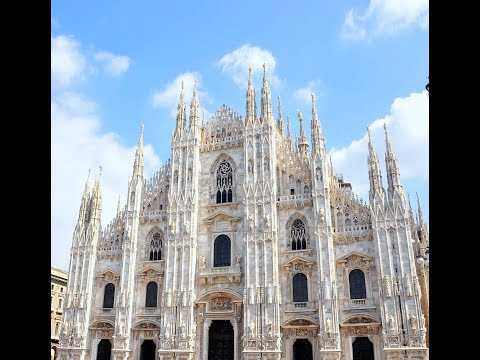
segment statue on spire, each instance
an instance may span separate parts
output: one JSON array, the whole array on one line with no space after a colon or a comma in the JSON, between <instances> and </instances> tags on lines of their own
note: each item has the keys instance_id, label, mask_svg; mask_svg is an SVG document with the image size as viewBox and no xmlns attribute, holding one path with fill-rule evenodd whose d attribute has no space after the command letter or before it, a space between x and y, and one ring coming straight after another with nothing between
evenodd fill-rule
<instances>
[{"instance_id":1,"label":"statue on spire","mask_svg":"<svg viewBox=\"0 0 480 360\"><path fill-rule=\"evenodd\" d=\"M246 123L252 123L255 121L256 115L255 91L254 87L252 83L252 70L251 66L249 66L248 73L249 73L248 78L248 82L246 96L246 114L245 119Z\"/></svg>"},{"instance_id":2,"label":"statue on spire","mask_svg":"<svg viewBox=\"0 0 480 360\"><path fill-rule=\"evenodd\" d=\"M269 83L266 76L266 65L264 62L263 67L263 83L262 87L261 110L261 117L262 121L271 121L272 119L272 110L271 95Z\"/></svg>"},{"instance_id":3,"label":"statue on spire","mask_svg":"<svg viewBox=\"0 0 480 360\"><path fill-rule=\"evenodd\" d=\"M176 124L175 135L176 135L183 130L185 126L186 116L186 109L184 101L184 83L182 79L181 84L181 89L179 97L179 101L177 107Z\"/></svg>"},{"instance_id":4,"label":"statue on spire","mask_svg":"<svg viewBox=\"0 0 480 360\"><path fill-rule=\"evenodd\" d=\"M386 123L384 123L384 127L386 147L385 159L386 165L387 174L388 188L389 194L393 194L393 192L398 190L401 188L399 168L398 167L396 157L392 149L391 142L390 144Z\"/></svg>"},{"instance_id":5,"label":"statue on spire","mask_svg":"<svg viewBox=\"0 0 480 360\"><path fill-rule=\"evenodd\" d=\"M200 106L198 98L196 89L197 87L197 81L195 78L193 89L192 97L190 107L190 121L189 126L190 130L198 126L199 120L200 115L199 117Z\"/></svg>"},{"instance_id":6,"label":"statue on spire","mask_svg":"<svg viewBox=\"0 0 480 360\"><path fill-rule=\"evenodd\" d=\"M303 121L303 113L299 110L297 114L298 116L299 123L300 129L300 134L298 140L298 146L299 152L305 156L307 155L308 147L308 142L304 132Z\"/></svg>"},{"instance_id":7,"label":"statue on spire","mask_svg":"<svg viewBox=\"0 0 480 360\"><path fill-rule=\"evenodd\" d=\"M281 134L283 134L284 126L283 116L281 106L280 96L277 97L278 105L278 120L277 125Z\"/></svg>"},{"instance_id":8,"label":"statue on spire","mask_svg":"<svg viewBox=\"0 0 480 360\"><path fill-rule=\"evenodd\" d=\"M381 172L380 165L376 153L372 144L370 129L371 128L367 127L368 141L368 169L370 184L370 199L373 200L377 194L378 195L383 196L383 188Z\"/></svg>"}]
</instances>

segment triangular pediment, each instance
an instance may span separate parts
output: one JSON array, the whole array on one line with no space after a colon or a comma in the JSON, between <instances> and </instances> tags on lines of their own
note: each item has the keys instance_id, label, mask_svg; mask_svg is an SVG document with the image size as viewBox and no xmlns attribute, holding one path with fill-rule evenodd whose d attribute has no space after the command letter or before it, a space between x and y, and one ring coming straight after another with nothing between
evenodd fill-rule
<instances>
[{"instance_id":1,"label":"triangular pediment","mask_svg":"<svg viewBox=\"0 0 480 360\"><path fill-rule=\"evenodd\" d=\"M290 260L282 266L288 271L290 270L301 271L307 271L311 270L314 265L314 263L301 257L297 256L296 256Z\"/></svg>"},{"instance_id":2,"label":"triangular pediment","mask_svg":"<svg viewBox=\"0 0 480 360\"><path fill-rule=\"evenodd\" d=\"M356 259L356 258L359 259L369 261L373 260L374 259L370 256L359 252L353 251L338 259L337 262L343 262Z\"/></svg>"},{"instance_id":3,"label":"triangular pediment","mask_svg":"<svg viewBox=\"0 0 480 360\"><path fill-rule=\"evenodd\" d=\"M119 278L119 276L116 272L109 268L107 268L107 269L97 274L96 278L102 278L106 280L114 280Z\"/></svg>"},{"instance_id":4,"label":"triangular pediment","mask_svg":"<svg viewBox=\"0 0 480 360\"><path fill-rule=\"evenodd\" d=\"M219 211L203 220L207 223L222 222L228 222L233 223L238 222L242 219L241 218L230 215L222 211Z\"/></svg>"},{"instance_id":5,"label":"triangular pediment","mask_svg":"<svg viewBox=\"0 0 480 360\"><path fill-rule=\"evenodd\" d=\"M285 264L285 266L300 263L306 265L313 265L313 262L298 256L295 256Z\"/></svg>"},{"instance_id":6,"label":"triangular pediment","mask_svg":"<svg viewBox=\"0 0 480 360\"><path fill-rule=\"evenodd\" d=\"M140 275L146 276L153 277L157 275L162 272L158 269L158 268L151 264L146 265L144 268L139 274Z\"/></svg>"}]
</instances>

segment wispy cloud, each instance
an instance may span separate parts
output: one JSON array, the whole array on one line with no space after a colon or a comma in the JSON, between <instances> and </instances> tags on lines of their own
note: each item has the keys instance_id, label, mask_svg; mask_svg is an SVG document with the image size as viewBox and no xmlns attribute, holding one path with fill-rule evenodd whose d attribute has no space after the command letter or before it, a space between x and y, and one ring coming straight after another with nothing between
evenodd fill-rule
<instances>
[{"instance_id":1,"label":"wispy cloud","mask_svg":"<svg viewBox=\"0 0 480 360\"><path fill-rule=\"evenodd\" d=\"M103 51L95 54L94 59L101 63L105 72L113 76L118 76L126 72L131 64L131 60L128 56L120 55L115 55L109 52Z\"/></svg>"},{"instance_id":2,"label":"wispy cloud","mask_svg":"<svg viewBox=\"0 0 480 360\"><path fill-rule=\"evenodd\" d=\"M177 76L174 80L169 83L161 90L155 91L152 97L152 103L154 107L162 107L168 109L172 117L175 117L181 88L183 81L184 91L184 99L188 107L190 103L195 82L197 83L197 95L199 97L203 111L207 117L209 113L202 105L202 102L208 101L208 96L206 91L202 90L202 78L200 74L196 72L186 72Z\"/></svg>"},{"instance_id":3,"label":"wispy cloud","mask_svg":"<svg viewBox=\"0 0 480 360\"><path fill-rule=\"evenodd\" d=\"M349 9L345 17L341 32L341 36L346 39L355 40L363 40L372 38L381 35L391 35L407 28L416 27L423 29L428 29L428 16L429 0L370 0L368 8L360 12L354 9Z\"/></svg>"},{"instance_id":4,"label":"wispy cloud","mask_svg":"<svg viewBox=\"0 0 480 360\"><path fill-rule=\"evenodd\" d=\"M304 87L296 89L293 94L294 99L306 105L307 104L311 104L312 99L311 98L311 94L313 93L318 97L323 95L324 94L323 85L319 80L315 80L311 81Z\"/></svg>"},{"instance_id":5,"label":"wispy cloud","mask_svg":"<svg viewBox=\"0 0 480 360\"><path fill-rule=\"evenodd\" d=\"M103 169L101 181L103 202L102 211L102 224L106 224L114 217L118 196L126 193L128 179L131 174L136 145L129 146L123 145L120 138L116 133L101 131L101 120L96 112L97 107L95 103L75 93L64 93L51 101L52 117L51 121L52 137L52 180L51 189L53 209L52 224L52 263L64 269L68 267L69 251L81 196L86 177L89 169L94 169L101 165ZM151 174L159 165L160 161L151 145L146 145L144 150L145 168L145 174Z\"/></svg>"},{"instance_id":6,"label":"wispy cloud","mask_svg":"<svg viewBox=\"0 0 480 360\"><path fill-rule=\"evenodd\" d=\"M81 44L73 36L61 35L52 39L52 61L51 72L54 89L51 102L51 135L52 139L51 196L53 211L51 222L52 238L52 264L63 269L67 269L72 236L80 202L80 198L89 168L93 169L101 165L103 169L103 174L101 179L103 200L102 223L106 224L113 218L119 194L126 193L128 178L132 170L135 145L126 146L116 133L102 131L102 122L98 114L96 103L74 90L76 84L80 81L87 81L91 69L87 56L82 50ZM145 173L149 175L159 164L159 159L151 145L145 145Z\"/></svg>"},{"instance_id":7,"label":"wispy cloud","mask_svg":"<svg viewBox=\"0 0 480 360\"><path fill-rule=\"evenodd\" d=\"M384 155L385 148L383 124L387 123L390 138L398 159L402 180L417 179L428 183L428 154L429 112L427 91L419 93L413 93L403 98L396 98L391 105L390 113L384 117L371 122L370 127L373 140L381 164L384 169ZM369 186L367 162L367 136L366 131L361 138L353 140L349 145L341 148L334 148L330 151L335 170L339 173L344 175L346 179L352 183L355 191L365 198L367 197ZM386 179L385 172L383 168L384 180Z\"/></svg>"},{"instance_id":8,"label":"wispy cloud","mask_svg":"<svg viewBox=\"0 0 480 360\"><path fill-rule=\"evenodd\" d=\"M257 79L259 74L263 73L263 64L266 64L266 69L269 73L271 77L271 82L273 86L278 86L281 82L277 75L275 74L276 60L271 52L262 48L248 44L245 44L240 47L222 56L221 59L217 61L217 66L219 66L223 72L231 76L236 85L243 89L247 88L248 76L248 69L250 65L253 73Z\"/></svg>"},{"instance_id":9,"label":"wispy cloud","mask_svg":"<svg viewBox=\"0 0 480 360\"><path fill-rule=\"evenodd\" d=\"M75 81L82 79L84 77L86 68L86 61L85 57L82 53L80 43L72 36L61 35L56 37L52 38L51 56L51 67L52 83L55 88L65 88L71 85Z\"/></svg>"}]
</instances>

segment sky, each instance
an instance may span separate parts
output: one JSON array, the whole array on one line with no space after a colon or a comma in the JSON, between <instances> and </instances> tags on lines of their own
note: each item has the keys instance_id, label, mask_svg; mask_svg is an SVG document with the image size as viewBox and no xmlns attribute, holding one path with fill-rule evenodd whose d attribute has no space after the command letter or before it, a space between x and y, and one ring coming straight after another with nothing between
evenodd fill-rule
<instances>
[{"instance_id":1,"label":"sky","mask_svg":"<svg viewBox=\"0 0 480 360\"><path fill-rule=\"evenodd\" d=\"M175 125L174 116L180 85L183 80L188 101L195 81L197 82L203 114L208 119L223 103L244 115L247 66L253 67L255 86L259 95L262 64L266 64L276 111L277 96L281 98L283 114L290 117L294 133L298 133L297 110L303 111L308 125L311 112L311 92L316 93L318 114L335 169L361 198L368 199L368 179L366 129L370 125L374 144L383 168L383 178L386 187L383 123L387 122L390 137L399 162L401 179L416 210L418 193L424 216L428 222L428 146L429 108L425 86L428 81L428 0L280 1L109 1L53 1L51 13L51 71L52 191L51 244L52 266L67 270L73 230L77 219L81 195L90 168L93 174L102 166L103 211L101 224L106 225L115 213L119 196L124 200L141 122L145 127L145 172L148 177L170 157L170 138Z\"/></svg>"}]
</instances>

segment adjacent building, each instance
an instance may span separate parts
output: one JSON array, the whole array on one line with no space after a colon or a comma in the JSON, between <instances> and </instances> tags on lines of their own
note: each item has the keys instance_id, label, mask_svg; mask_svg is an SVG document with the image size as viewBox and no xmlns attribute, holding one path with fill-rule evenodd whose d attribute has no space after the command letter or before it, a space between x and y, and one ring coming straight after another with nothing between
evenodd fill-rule
<instances>
[{"instance_id":1,"label":"adjacent building","mask_svg":"<svg viewBox=\"0 0 480 360\"><path fill-rule=\"evenodd\" d=\"M246 108L243 116L224 105L208 120L201 121L199 100L194 90L187 117L183 88L179 98L175 128L171 142L171 158L150 178L144 178L143 125L124 204L119 203L115 218L109 224L101 225L102 199L100 176L85 185L72 242L68 285L59 351L59 359L186 360L238 360L279 359L372 360L427 359L428 289L428 232L420 207L415 213L402 186L397 159L385 127L386 186L381 174L380 161L369 137L365 167L370 183L369 199L365 202L354 195L351 185L336 174L328 156L313 93L310 121L310 139L306 136L304 115L298 112L299 134L294 135L278 101L278 109L274 115L269 82L264 72L258 112L256 94L250 77L246 94Z\"/></svg>"},{"instance_id":2,"label":"adjacent building","mask_svg":"<svg viewBox=\"0 0 480 360\"><path fill-rule=\"evenodd\" d=\"M60 328L62 320L63 308L65 299L65 295L67 291L67 285L68 273L66 272L52 267L51 270L51 355L52 359L55 359L59 342Z\"/></svg>"}]
</instances>

